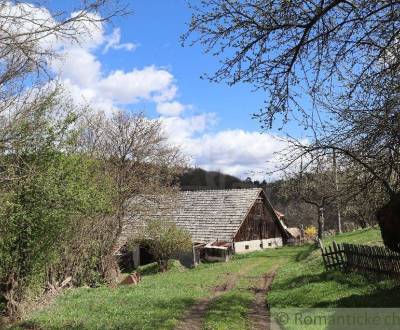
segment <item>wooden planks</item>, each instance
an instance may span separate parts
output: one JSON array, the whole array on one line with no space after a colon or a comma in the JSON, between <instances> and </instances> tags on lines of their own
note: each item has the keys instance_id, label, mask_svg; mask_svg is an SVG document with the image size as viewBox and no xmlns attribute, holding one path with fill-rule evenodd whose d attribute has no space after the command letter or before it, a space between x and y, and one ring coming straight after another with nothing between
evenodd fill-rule
<instances>
[{"instance_id":1,"label":"wooden planks","mask_svg":"<svg viewBox=\"0 0 400 330\"><path fill-rule=\"evenodd\" d=\"M324 247L320 245L325 268L328 270L346 270L362 272L376 272L396 276L400 275L400 254L392 251L385 247L381 246L372 246L348 244L346 243L338 244L334 241L332 246Z\"/></svg>"},{"instance_id":2,"label":"wooden planks","mask_svg":"<svg viewBox=\"0 0 400 330\"><path fill-rule=\"evenodd\" d=\"M346 258L344 254L344 249L342 245L338 244L335 243L331 246L324 247L321 241L320 245L323 259L325 267L328 270L341 270L346 268Z\"/></svg>"}]
</instances>

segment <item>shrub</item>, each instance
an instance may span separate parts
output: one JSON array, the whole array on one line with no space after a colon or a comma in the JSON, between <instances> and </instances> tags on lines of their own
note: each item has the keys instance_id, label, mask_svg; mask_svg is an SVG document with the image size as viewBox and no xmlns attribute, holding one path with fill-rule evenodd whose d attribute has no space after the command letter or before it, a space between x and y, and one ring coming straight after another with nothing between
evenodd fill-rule
<instances>
[{"instance_id":1,"label":"shrub","mask_svg":"<svg viewBox=\"0 0 400 330\"><path fill-rule=\"evenodd\" d=\"M168 270L170 265L169 261L173 258L178 256L181 253L190 252L192 248L192 242L190 234L186 231L178 227L169 219L163 220L152 220L148 222L142 231L134 240L135 243L143 244L147 246L151 254L155 257L160 271L163 272Z\"/></svg>"},{"instance_id":2,"label":"shrub","mask_svg":"<svg viewBox=\"0 0 400 330\"><path fill-rule=\"evenodd\" d=\"M310 239L314 239L317 235L317 230L315 226L309 226L305 228L304 233L306 237L306 238Z\"/></svg>"}]
</instances>

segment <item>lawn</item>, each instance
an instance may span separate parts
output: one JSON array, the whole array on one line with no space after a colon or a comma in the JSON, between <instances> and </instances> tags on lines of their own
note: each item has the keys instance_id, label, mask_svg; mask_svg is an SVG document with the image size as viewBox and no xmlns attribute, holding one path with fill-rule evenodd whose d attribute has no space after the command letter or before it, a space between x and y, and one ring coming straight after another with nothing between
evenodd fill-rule
<instances>
[{"instance_id":1,"label":"lawn","mask_svg":"<svg viewBox=\"0 0 400 330\"><path fill-rule=\"evenodd\" d=\"M96 289L88 288L80 288L67 291L62 295L49 307L32 315L25 321L25 325L37 326L46 329L173 329L186 310L198 299L208 295L215 286L223 283L229 274L236 273L245 268L251 270L252 274L266 272L273 261L268 259L261 253L246 257L238 258L231 262L203 264L196 268L183 271L178 270L161 274L143 276L141 283L137 286L120 286L116 288L101 287ZM232 323L244 324L244 316L247 310L244 303L232 317ZM209 324L224 322L218 315L214 314L207 318ZM221 305L217 303L215 311ZM247 295L248 301L252 298Z\"/></svg>"},{"instance_id":2,"label":"lawn","mask_svg":"<svg viewBox=\"0 0 400 330\"><path fill-rule=\"evenodd\" d=\"M235 256L233 260L227 263L202 264L197 269L183 270L179 268L167 273L146 275L138 286L87 288L71 289L60 296L48 307L31 315L24 321L26 325L36 326L40 329L173 329L184 314L198 299L209 295L216 286L225 282L227 278L233 274L240 274L233 289L220 296L211 302L204 318L204 328L208 330L239 329L251 329L247 315L254 296L253 287L257 278L278 265L279 270L267 299L274 312L284 308L368 307L399 307L400 286L397 281L375 276L368 276L325 271L319 251L315 245L308 244L300 247L287 247ZM369 229L344 234L324 240L327 245L334 239L338 242L353 242L367 244L377 244L381 243L379 230ZM290 322L284 326L289 329L300 329Z\"/></svg>"},{"instance_id":3,"label":"lawn","mask_svg":"<svg viewBox=\"0 0 400 330\"><path fill-rule=\"evenodd\" d=\"M316 310L315 313L336 313L332 308L355 308L400 307L400 281L374 275L365 275L353 273L343 273L336 271L326 272L323 265L319 250L311 246L307 249L303 249L294 259L290 259L280 271L273 284L268 299L274 313L279 313L282 309L293 308L323 308L327 310ZM373 229L366 229L343 234L329 238L324 241L325 246L334 240L339 243L344 242L375 245L382 244L379 230ZM299 325L289 321L283 328L290 329L302 329ZM315 329L323 329L326 327L316 326ZM314 329L306 325L303 329Z\"/></svg>"}]
</instances>

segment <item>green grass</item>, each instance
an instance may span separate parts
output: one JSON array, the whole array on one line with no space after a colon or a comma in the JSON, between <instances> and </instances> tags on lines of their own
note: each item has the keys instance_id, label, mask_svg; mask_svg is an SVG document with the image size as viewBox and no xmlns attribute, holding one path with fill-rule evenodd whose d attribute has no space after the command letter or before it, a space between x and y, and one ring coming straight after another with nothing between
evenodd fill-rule
<instances>
[{"instance_id":1,"label":"green grass","mask_svg":"<svg viewBox=\"0 0 400 330\"><path fill-rule=\"evenodd\" d=\"M357 244L378 245L382 245L383 243L381 236L380 230L373 228L366 229L361 229L346 233L339 234L335 236L327 237L324 241L325 244L331 244L333 240L339 243L347 242L348 243Z\"/></svg>"},{"instance_id":2,"label":"green grass","mask_svg":"<svg viewBox=\"0 0 400 330\"><path fill-rule=\"evenodd\" d=\"M232 262L243 261L260 260L252 264L252 267L247 270L244 276L240 278L233 289L224 295L219 297L211 304L205 317L205 322L204 326L206 330L234 330L251 329L251 325L247 317L252 303L254 299L254 293L253 289L257 284L258 278L277 266L282 265L287 258L282 251L285 249L278 249L274 250L267 250L260 252L246 254L240 255L236 255Z\"/></svg>"},{"instance_id":3,"label":"green grass","mask_svg":"<svg viewBox=\"0 0 400 330\"><path fill-rule=\"evenodd\" d=\"M268 300L272 307L273 312L278 312L282 309L289 308L335 308L400 307L400 284L398 280L390 279L381 276L352 273L330 272L325 271L319 249L311 245L299 247L297 256L288 260L285 267L280 270L273 284ZM329 244L334 240L339 243L344 242L363 244L379 244L381 240L379 231L375 229L368 229L343 234L325 240L324 244ZM284 328L291 329L301 329L298 324L289 323ZM314 329L324 329L324 327L317 327ZM307 326L303 329L312 329Z\"/></svg>"},{"instance_id":4,"label":"green grass","mask_svg":"<svg viewBox=\"0 0 400 330\"><path fill-rule=\"evenodd\" d=\"M173 329L186 310L198 299L207 295L215 286L224 282L228 273L239 272L243 267L258 263L261 258L239 258L233 262L204 264L195 269L189 269L185 271L173 271L161 274L144 276L139 286L120 286L114 289L106 287L94 288L81 288L70 290L62 295L49 307L30 316L26 323L42 327L44 329Z\"/></svg>"},{"instance_id":5,"label":"green grass","mask_svg":"<svg viewBox=\"0 0 400 330\"><path fill-rule=\"evenodd\" d=\"M89 288L80 288L67 291L46 308L31 315L23 322L42 329L173 329L185 312L201 297L209 296L214 287L225 282L228 274L243 272L245 276L241 277L232 290L220 296L212 302L205 316L205 330L251 329L247 315L255 294L251 289L255 285L256 277L268 272L273 266L280 265L279 271L267 300L275 312L283 308L371 307L399 307L400 286L397 281L371 275L367 276L353 273L325 272L319 250L313 243L298 247L287 247L235 256L233 260L227 263L218 263L202 264L198 268L183 270L179 265L172 267L172 271L162 274L153 274L152 266L144 267L141 273L146 274L138 286L122 286L115 288L102 287L93 289ZM368 229L343 234L325 240L325 244L331 243L333 239L338 242L350 242L364 244L378 244L382 241L378 230ZM289 324L284 326L289 329L300 329L299 325Z\"/></svg>"}]
</instances>

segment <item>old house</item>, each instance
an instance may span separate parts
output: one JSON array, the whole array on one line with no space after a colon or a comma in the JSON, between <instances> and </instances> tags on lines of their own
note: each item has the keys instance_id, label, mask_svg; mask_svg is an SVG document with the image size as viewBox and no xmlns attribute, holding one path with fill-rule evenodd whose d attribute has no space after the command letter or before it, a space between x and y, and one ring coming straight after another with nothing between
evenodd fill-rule
<instances>
[{"instance_id":1,"label":"old house","mask_svg":"<svg viewBox=\"0 0 400 330\"><path fill-rule=\"evenodd\" d=\"M214 190L192 191L186 191L180 192L173 198L176 205L169 215L178 226L185 229L192 235L193 245L193 255L180 257L187 264L196 264L203 258L210 260L227 260L232 253L252 251L282 246L288 238L287 228L277 215L262 189L255 188L251 189ZM134 265L145 263L147 257L145 250L138 247L134 253ZM152 208L151 214L147 213L146 217L152 218L166 216L164 212L160 212ZM125 228L126 237L136 226L128 222ZM129 221L138 223L137 217ZM163 205L158 205L158 209L162 209Z\"/></svg>"}]
</instances>

